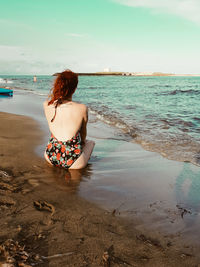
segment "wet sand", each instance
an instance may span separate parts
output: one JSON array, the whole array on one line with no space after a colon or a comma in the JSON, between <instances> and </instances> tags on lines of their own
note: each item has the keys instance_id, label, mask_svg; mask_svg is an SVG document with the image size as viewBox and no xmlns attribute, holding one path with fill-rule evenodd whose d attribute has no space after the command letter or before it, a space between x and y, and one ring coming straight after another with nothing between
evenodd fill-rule
<instances>
[{"instance_id":1,"label":"wet sand","mask_svg":"<svg viewBox=\"0 0 200 267\"><path fill-rule=\"evenodd\" d=\"M96 142L95 149L88 166L84 170L67 172L47 165L43 158L43 151L49 135L42 109L42 102L44 98L21 92L15 92L14 97L9 99L3 99L0 104L0 111L18 114L25 114L35 119L35 121L26 117L2 113L0 117L2 128L0 133L1 157L0 169L11 175L7 177L1 172L1 180L19 189L1 189L3 199L1 207L5 214L1 220L2 229L1 236L1 243L8 239L8 237L27 245L30 251L40 255L39 266L103 266L103 254L110 246L109 255L113 266L122 266L124 262L128 266L161 266L196 266L200 260L198 254L200 236L199 225L199 188L199 168L190 164L167 160L156 153L146 151L129 140L125 140L123 134L100 121L90 114L88 129L89 138ZM63 224L71 230L63 230ZM55 255L53 258L47 259L47 255ZM62 256L55 256L60 253L68 253ZM35 237L34 230L39 237ZM112 253L112 244L115 248ZM28 235L31 239L25 239ZM4 184L3 188L8 186ZM44 238L44 246L42 242Z\"/></svg>"},{"instance_id":2,"label":"wet sand","mask_svg":"<svg viewBox=\"0 0 200 267\"><path fill-rule=\"evenodd\" d=\"M183 244L173 245L171 241L170 236L139 231L132 221L116 216L117 210L106 211L78 196L76 192L81 180L89 178L91 168L90 164L85 170L67 172L61 169L51 167L33 151L35 147L41 144L43 132L35 121L27 117L12 114L0 113L1 130L0 135L0 171L0 207L1 211L0 228L0 239L2 255L13 255L10 261L39 266L166 266L197 266L198 260L191 247ZM1 256L1 264L5 263L5 257ZM7 240L12 238L12 242ZM11 249L15 246L16 250ZM22 264L18 266L26 266Z\"/></svg>"}]
</instances>

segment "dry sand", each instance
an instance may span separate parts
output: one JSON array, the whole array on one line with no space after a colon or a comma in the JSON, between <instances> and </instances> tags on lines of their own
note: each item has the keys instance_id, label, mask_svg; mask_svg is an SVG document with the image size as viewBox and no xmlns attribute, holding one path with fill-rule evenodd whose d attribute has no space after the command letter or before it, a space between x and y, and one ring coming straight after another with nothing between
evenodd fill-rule
<instances>
[{"instance_id":1,"label":"dry sand","mask_svg":"<svg viewBox=\"0 0 200 267\"><path fill-rule=\"evenodd\" d=\"M154 266L198 266L198 260L190 247L184 246L174 246L171 242L169 237L140 231L135 228L132 221L126 220L115 216L115 210L108 212L94 205L79 197L75 192L82 176L87 177L88 169L68 172L50 166L35 154L35 147L41 144L43 134L37 124L32 119L23 116L0 113L1 130L0 135L0 205L1 218L0 222L1 266L96 266Z\"/></svg>"}]
</instances>

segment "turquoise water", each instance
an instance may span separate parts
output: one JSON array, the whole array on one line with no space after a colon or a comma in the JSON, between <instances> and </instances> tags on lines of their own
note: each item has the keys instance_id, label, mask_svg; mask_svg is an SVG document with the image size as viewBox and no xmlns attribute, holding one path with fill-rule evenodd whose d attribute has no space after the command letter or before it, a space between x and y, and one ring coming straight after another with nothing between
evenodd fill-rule
<instances>
[{"instance_id":1,"label":"turquoise water","mask_svg":"<svg viewBox=\"0 0 200 267\"><path fill-rule=\"evenodd\" d=\"M200 77L144 77L122 76L80 76L78 89L74 96L74 100L87 104L93 114L99 119L120 129L124 136L127 140L139 143L145 148L149 150L156 151L171 159L183 161L189 161L200 166L200 110L199 106L200 92ZM50 76L38 76L38 82L33 84L33 76L0 76L0 86L6 86L29 93L47 96L52 85L54 77ZM5 77L7 80L7 85L5 82Z\"/></svg>"}]
</instances>

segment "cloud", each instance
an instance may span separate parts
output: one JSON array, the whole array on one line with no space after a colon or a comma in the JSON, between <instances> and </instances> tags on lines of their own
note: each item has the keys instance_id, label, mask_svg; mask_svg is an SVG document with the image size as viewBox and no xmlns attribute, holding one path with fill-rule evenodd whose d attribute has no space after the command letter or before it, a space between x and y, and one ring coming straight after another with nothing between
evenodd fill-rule
<instances>
[{"instance_id":1,"label":"cloud","mask_svg":"<svg viewBox=\"0 0 200 267\"><path fill-rule=\"evenodd\" d=\"M112 0L114 1L124 5L136 7L140 7L149 8L159 12L166 13L174 14L196 23L200 26L200 1L198 0Z\"/></svg>"},{"instance_id":2,"label":"cloud","mask_svg":"<svg viewBox=\"0 0 200 267\"><path fill-rule=\"evenodd\" d=\"M23 47L18 46L0 45L0 60L13 61L20 60L24 58L24 57L27 53L27 49Z\"/></svg>"},{"instance_id":3,"label":"cloud","mask_svg":"<svg viewBox=\"0 0 200 267\"><path fill-rule=\"evenodd\" d=\"M77 62L74 62L74 55L65 48L65 50L55 48L55 50L50 49L48 50L40 49L29 47L22 46L2 45L0 43L0 74L50 74L61 71L68 68L76 69L77 65Z\"/></svg>"}]
</instances>

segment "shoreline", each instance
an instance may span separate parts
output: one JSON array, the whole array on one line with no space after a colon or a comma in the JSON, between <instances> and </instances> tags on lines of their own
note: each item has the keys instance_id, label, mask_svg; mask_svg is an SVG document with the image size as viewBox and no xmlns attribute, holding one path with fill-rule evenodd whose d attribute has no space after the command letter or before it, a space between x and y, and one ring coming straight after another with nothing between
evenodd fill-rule
<instances>
[{"instance_id":1,"label":"shoreline","mask_svg":"<svg viewBox=\"0 0 200 267\"><path fill-rule=\"evenodd\" d=\"M112 117L103 113L99 112L100 111L94 109L88 105L90 114L96 117L102 122L112 128L115 127L117 132L121 132L124 137L124 141L129 141L133 143L141 146L144 150L159 154L163 157L169 160L173 160L179 162L188 162L198 167L200 167L198 152L198 149L193 149L198 146L198 140L192 140L188 138L187 142L191 143L189 148L183 149L185 145L182 142L178 143L178 138L176 141L177 143L175 145L175 141L171 143L169 139L166 139L164 143L163 141L158 142L151 139L149 142L148 138L144 137L139 133L138 137L134 132L138 130L142 132L140 127L137 130L137 124L133 127L125 122L121 119L116 120L118 119L113 113ZM25 95L36 97L41 99L47 97L47 95L43 93L37 93L36 95L32 89L19 88L11 87L3 87L14 91L15 96L17 95L18 99L20 94L23 99ZM39 119L35 117L34 112L30 112L30 116L37 120ZM171 122L167 123L169 124L164 124L163 129L168 128ZM19 114L27 114L27 107L26 110ZM40 105L35 108L39 108L40 112L42 113ZM179 122L182 124L187 123L183 120ZM31 105L30 97L27 97L27 99ZM183 129L183 132L188 132L188 129ZM5 110L9 112L9 108L8 110L6 106ZM38 118L41 120L41 113ZM178 149L174 149L174 144ZM5 105L1 110L4 111ZM16 111L16 107L13 112L14 114ZM168 142L168 146L164 145ZM23 108L19 107L20 111ZM157 136L153 139L156 140ZM12 97L10 100L12 101ZM177 153L175 152L180 151ZM19 101L19 99L16 100ZM24 103L21 104L24 105ZM184 143L185 142L183 138Z\"/></svg>"},{"instance_id":2,"label":"shoreline","mask_svg":"<svg viewBox=\"0 0 200 267\"><path fill-rule=\"evenodd\" d=\"M44 135L37 123L28 117L0 112L1 123L4 127L0 134L1 156L1 201L0 206L2 214L0 238L1 244L10 238L22 245L26 245L26 251L30 256L25 260L29 263L40 263L40 266L88 266L103 266L103 259L109 258L111 266L153 266L195 266L199 262L191 246L172 244L170 235L156 234L150 230L139 231L132 221L117 216L117 211L106 211L76 195L76 188L80 186L80 181L86 179L90 171L90 166L83 170L72 173L66 177L66 171L50 167L33 152L34 148L43 142L40 136ZM50 205L40 210L34 207L34 201L41 201ZM48 257L58 254L62 256L54 257Z\"/></svg>"}]
</instances>

